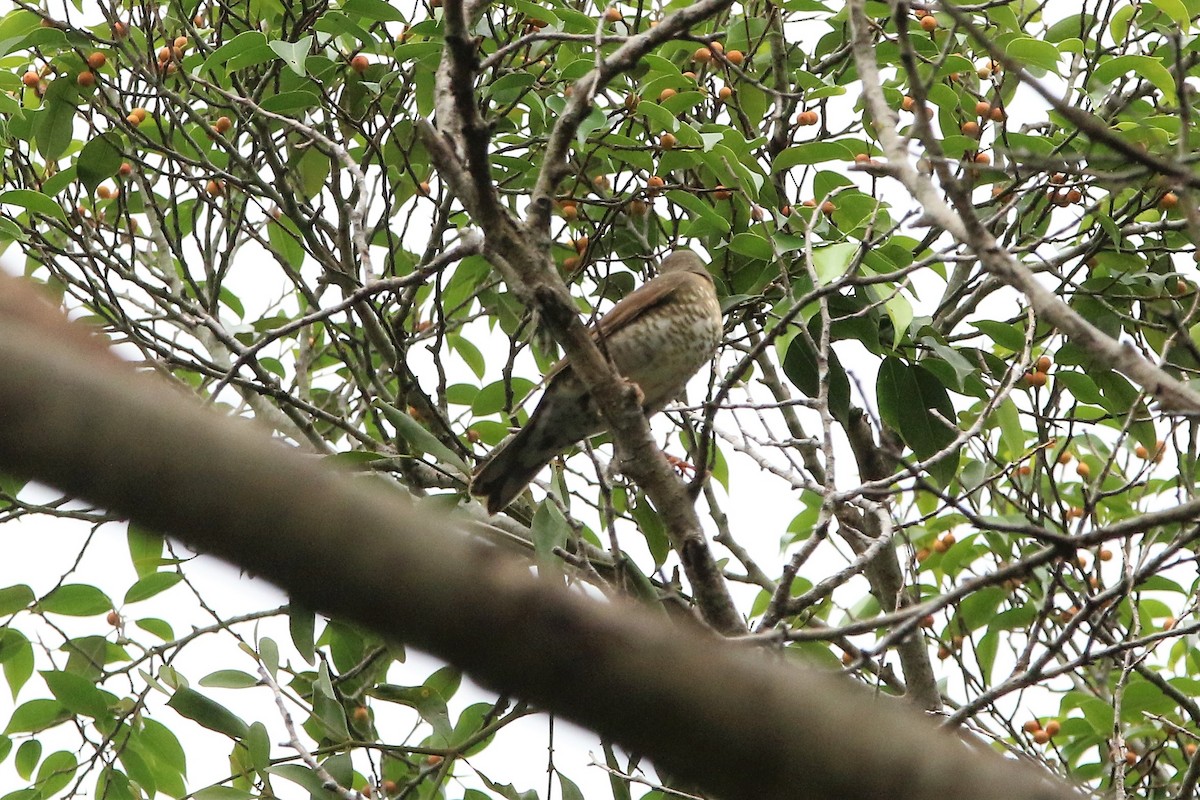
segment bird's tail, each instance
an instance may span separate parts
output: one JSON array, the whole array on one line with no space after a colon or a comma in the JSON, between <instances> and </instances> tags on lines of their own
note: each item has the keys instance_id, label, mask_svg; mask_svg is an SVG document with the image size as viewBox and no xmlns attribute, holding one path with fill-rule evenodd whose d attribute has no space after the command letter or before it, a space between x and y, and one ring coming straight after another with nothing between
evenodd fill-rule
<instances>
[{"instance_id":1,"label":"bird's tail","mask_svg":"<svg viewBox=\"0 0 1200 800\"><path fill-rule=\"evenodd\" d=\"M470 490L471 494L485 499L489 514L494 514L506 507L518 497L536 476L557 454L558 450L539 446L537 439L542 438L532 422L495 450L473 476Z\"/></svg>"}]
</instances>

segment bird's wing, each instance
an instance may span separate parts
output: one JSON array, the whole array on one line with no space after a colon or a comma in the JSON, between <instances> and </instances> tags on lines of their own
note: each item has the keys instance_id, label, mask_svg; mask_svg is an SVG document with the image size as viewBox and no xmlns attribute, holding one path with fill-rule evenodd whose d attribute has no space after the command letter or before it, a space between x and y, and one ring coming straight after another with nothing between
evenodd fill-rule
<instances>
[{"instance_id":1,"label":"bird's wing","mask_svg":"<svg viewBox=\"0 0 1200 800\"><path fill-rule=\"evenodd\" d=\"M658 276L639 287L619 301L610 311L606 313L590 331L593 339L598 343L651 310L668 301L675 292L691 278L687 273L677 272ZM569 358L564 357L553 365L543 377L543 382L547 383L569 366Z\"/></svg>"}]
</instances>

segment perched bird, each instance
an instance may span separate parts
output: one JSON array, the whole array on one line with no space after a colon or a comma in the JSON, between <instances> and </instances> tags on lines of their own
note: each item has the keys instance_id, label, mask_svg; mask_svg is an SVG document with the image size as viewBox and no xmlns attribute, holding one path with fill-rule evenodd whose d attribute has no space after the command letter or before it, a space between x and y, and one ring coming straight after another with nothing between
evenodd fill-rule
<instances>
[{"instance_id":1,"label":"perched bird","mask_svg":"<svg viewBox=\"0 0 1200 800\"><path fill-rule=\"evenodd\" d=\"M700 257L690 250L677 250L663 260L659 275L618 302L596 325L592 335L623 377L640 388L647 417L656 413L682 392L689 379L711 358L722 335L722 316L713 280ZM567 358L553 366L546 389L525 426L516 435L500 444L475 474L470 492L485 499L489 513L496 513L517 498L541 469L566 448L605 429L605 423L584 384L574 373Z\"/></svg>"}]
</instances>

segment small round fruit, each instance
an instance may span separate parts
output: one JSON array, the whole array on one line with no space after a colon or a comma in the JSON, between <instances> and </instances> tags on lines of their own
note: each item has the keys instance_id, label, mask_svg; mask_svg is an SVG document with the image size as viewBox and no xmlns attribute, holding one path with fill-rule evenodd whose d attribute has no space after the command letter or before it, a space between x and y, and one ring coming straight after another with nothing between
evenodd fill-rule
<instances>
[{"instance_id":1,"label":"small round fruit","mask_svg":"<svg viewBox=\"0 0 1200 800\"><path fill-rule=\"evenodd\" d=\"M90 54L87 58L87 63L90 69L95 70L101 69L106 64L107 58L103 52L97 51Z\"/></svg>"},{"instance_id":2,"label":"small round fruit","mask_svg":"<svg viewBox=\"0 0 1200 800\"><path fill-rule=\"evenodd\" d=\"M111 27L112 38L119 39L125 38L128 34L128 27L125 23L117 21L113 23Z\"/></svg>"},{"instance_id":3,"label":"small round fruit","mask_svg":"<svg viewBox=\"0 0 1200 800\"><path fill-rule=\"evenodd\" d=\"M592 181L594 187L600 191L608 191L611 187L611 180L605 175L597 175Z\"/></svg>"},{"instance_id":4,"label":"small round fruit","mask_svg":"<svg viewBox=\"0 0 1200 800\"><path fill-rule=\"evenodd\" d=\"M694 72L689 70L682 73L683 77L690 79L688 80L697 81L697 74ZM701 89L702 93L705 90Z\"/></svg>"},{"instance_id":5,"label":"small round fruit","mask_svg":"<svg viewBox=\"0 0 1200 800\"><path fill-rule=\"evenodd\" d=\"M1061 725L1058 720L1052 719L1047 722L1044 728L1049 737L1054 737L1061 729Z\"/></svg>"},{"instance_id":6,"label":"small round fruit","mask_svg":"<svg viewBox=\"0 0 1200 800\"><path fill-rule=\"evenodd\" d=\"M1077 204L1081 202L1083 198L1082 192L1079 189L1073 188L1068 190L1065 196L1068 204Z\"/></svg>"},{"instance_id":7,"label":"small round fruit","mask_svg":"<svg viewBox=\"0 0 1200 800\"><path fill-rule=\"evenodd\" d=\"M419 194L423 196L430 196L431 188L429 183L425 181L421 181L418 185L417 189Z\"/></svg>"},{"instance_id":8,"label":"small round fruit","mask_svg":"<svg viewBox=\"0 0 1200 800\"><path fill-rule=\"evenodd\" d=\"M1026 374L1025 378L1028 384L1034 387L1042 387L1046 385L1048 381L1048 375L1044 372L1039 370L1035 370Z\"/></svg>"},{"instance_id":9,"label":"small round fruit","mask_svg":"<svg viewBox=\"0 0 1200 800\"><path fill-rule=\"evenodd\" d=\"M1080 477L1086 480L1090 477L1090 467L1087 462L1081 461L1077 465L1076 472Z\"/></svg>"},{"instance_id":10,"label":"small round fruit","mask_svg":"<svg viewBox=\"0 0 1200 800\"><path fill-rule=\"evenodd\" d=\"M226 116L221 116L215 121L213 126L217 133L224 134L228 132L233 126L232 120Z\"/></svg>"},{"instance_id":11,"label":"small round fruit","mask_svg":"<svg viewBox=\"0 0 1200 800\"><path fill-rule=\"evenodd\" d=\"M1113 552L1109 549L1103 548L1098 551L1097 556L1098 560L1104 562L1111 561L1113 557Z\"/></svg>"},{"instance_id":12,"label":"small round fruit","mask_svg":"<svg viewBox=\"0 0 1200 800\"><path fill-rule=\"evenodd\" d=\"M745 56L743 52L739 50L729 50L725 55L725 59L731 64L735 66L741 66L745 60Z\"/></svg>"},{"instance_id":13,"label":"small round fruit","mask_svg":"<svg viewBox=\"0 0 1200 800\"><path fill-rule=\"evenodd\" d=\"M589 247L590 241L588 236L581 236L574 240L572 244L577 253L580 254L584 253Z\"/></svg>"},{"instance_id":14,"label":"small round fruit","mask_svg":"<svg viewBox=\"0 0 1200 800\"><path fill-rule=\"evenodd\" d=\"M213 197L220 196L224 190L223 184L221 182L211 178L206 185L206 190L207 194Z\"/></svg>"},{"instance_id":15,"label":"small round fruit","mask_svg":"<svg viewBox=\"0 0 1200 800\"><path fill-rule=\"evenodd\" d=\"M34 88L38 86L40 82L40 75L35 71L27 71L22 77L22 84L29 88Z\"/></svg>"},{"instance_id":16,"label":"small round fruit","mask_svg":"<svg viewBox=\"0 0 1200 800\"><path fill-rule=\"evenodd\" d=\"M351 68L356 72L360 74L364 73L370 65L369 59L364 54L360 54L352 57L350 64Z\"/></svg>"},{"instance_id":17,"label":"small round fruit","mask_svg":"<svg viewBox=\"0 0 1200 800\"><path fill-rule=\"evenodd\" d=\"M1069 463L1073 460L1073 456L1071 452L1067 451L1064 451L1059 455L1057 460L1059 464L1065 465Z\"/></svg>"},{"instance_id":18,"label":"small round fruit","mask_svg":"<svg viewBox=\"0 0 1200 800\"><path fill-rule=\"evenodd\" d=\"M428 765L432 766L436 766L440 764L444 761L444 756L437 754L431 754L426 756L425 760Z\"/></svg>"},{"instance_id":19,"label":"small round fruit","mask_svg":"<svg viewBox=\"0 0 1200 800\"><path fill-rule=\"evenodd\" d=\"M670 133L665 133L660 136L659 145L663 150L675 148L677 142L676 137Z\"/></svg>"},{"instance_id":20,"label":"small round fruit","mask_svg":"<svg viewBox=\"0 0 1200 800\"><path fill-rule=\"evenodd\" d=\"M190 45L190 40L185 36L182 35L175 38L173 42L174 48L182 52Z\"/></svg>"},{"instance_id":21,"label":"small round fruit","mask_svg":"<svg viewBox=\"0 0 1200 800\"><path fill-rule=\"evenodd\" d=\"M628 206L628 213L633 216L638 217L645 216L649 210L649 206L645 201L638 199L633 199Z\"/></svg>"},{"instance_id":22,"label":"small round fruit","mask_svg":"<svg viewBox=\"0 0 1200 800\"><path fill-rule=\"evenodd\" d=\"M832 216L836 209L835 204L829 200L825 200L821 205L821 211L827 216Z\"/></svg>"},{"instance_id":23,"label":"small round fruit","mask_svg":"<svg viewBox=\"0 0 1200 800\"><path fill-rule=\"evenodd\" d=\"M662 103L677 94L677 90L670 88L664 88L660 93L658 97L658 102Z\"/></svg>"},{"instance_id":24,"label":"small round fruit","mask_svg":"<svg viewBox=\"0 0 1200 800\"><path fill-rule=\"evenodd\" d=\"M623 14L618 8L610 6L604 11L604 18L606 22L613 23L623 20Z\"/></svg>"},{"instance_id":25,"label":"small round fruit","mask_svg":"<svg viewBox=\"0 0 1200 800\"><path fill-rule=\"evenodd\" d=\"M1029 476L1032 472L1032 467L1028 464L1023 464L1018 467L1017 471L1018 475L1025 476Z\"/></svg>"},{"instance_id":26,"label":"small round fruit","mask_svg":"<svg viewBox=\"0 0 1200 800\"><path fill-rule=\"evenodd\" d=\"M99 185L96 190L96 196L100 199L104 200L111 199L114 195L113 190L109 187L105 185Z\"/></svg>"},{"instance_id":27,"label":"small round fruit","mask_svg":"<svg viewBox=\"0 0 1200 800\"><path fill-rule=\"evenodd\" d=\"M665 185L665 181L661 176L654 175L647 179L647 189L652 196L658 194Z\"/></svg>"},{"instance_id":28,"label":"small round fruit","mask_svg":"<svg viewBox=\"0 0 1200 800\"><path fill-rule=\"evenodd\" d=\"M807 199L802 201L801 205L807 208L815 208L817 204L815 199Z\"/></svg>"},{"instance_id":29,"label":"small round fruit","mask_svg":"<svg viewBox=\"0 0 1200 800\"><path fill-rule=\"evenodd\" d=\"M789 217L792 213L792 207L789 205L785 205L780 208L780 213L785 217Z\"/></svg>"},{"instance_id":30,"label":"small round fruit","mask_svg":"<svg viewBox=\"0 0 1200 800\"><path fill-rule=\"evenodd\" d=\"M1165 192L1159 200L1159 206L1164 209L1172 209L1178 206L1179 198L1174 192Z\"/></svg>"},{"instance_id":31,"label":"small round fruit","mask_svg":"<svg viewBox=\"0 0 1200 800\"><path fill-rule=\"evenodd\" d=\"M985 117L989 115L992 107L989 102L980 100L976 103L975 110L976 114L981 117Z\"/></svg>"},{"instance_id":32,"label":"small round fruit","mask_svg":"<svg viewBox=\"0 0 1200 800\"><path fill-rule=\"evenodd\" d=\"M720 54L724 52L724 46L722 42L718 41L713 41L709 46L712 51L716 54Z\"/></svg>"},{"instance_id":33,"label":"small round fruit","mask_svg":"<svg viewBox=\"0 0 1200 800\"><path fill-rule=\"evenodd\" d=\"M118 172L120 176L124 177L128 177L132 174L133 170L132 165L128 162L123 162L120 166Z\"/></svg>"},{"instance_id":34,"label":"small round fruit","mask_svg":"<svg viewBox=\"0 0 1200 800\"><path fill-rule=\"evenodd\" d=\"M116 626L120 623L121 619L120 615L115 610L111 610L106 617L106 622L111 626Z\"/></svg>"},{"instance_id":35,"label":"small round fruit","mask_svg":"<svg viewBox=\"0 0 1200 800\"><path fill-rule=\"evenodd\" d=\"M1007 115L1004 109L999 106L993 106L990 110L988 115L991 120L997 122L1002 122L1006 120Z\"/></svg>"},{"instance_id":36,"label":"small round fruit","mask_svg":"<svg viewBox=\"0 0 1200 800\"><path fill-rule=\"evenodd\" d=\"M854 160L856 163L863 164L868 163L871 159L869 154L865 153L859 153L855 155Z\"/></svg>"},{"instance_id":37,"label":"small round fruit","mask_svg":"<svg viewBox=\"0 0 1200 800\"><path fill-rule=\"evenodd\" d=\"M355 723L362 724L369 722L370 716L369 710L364 706L361 705L354 708L352 716Z\"/></svg>"},{"instance_id":38,"label":"small round fruit","mask_svg":"<svg viewBox=\"0 0 1200 800\"><path fill-rule=\"evenodd\" d=\"M967 136L978 137L981 132L981 128L978 122L971 120L964 122L961 126L961 132Z\"/></svg>"},{"instance_id":39,"label":"small round fruit","mask_svg":"<svg viewBox=\"0 0 1200 800\"><path fill-rule=\"evenodd\" d=\"M381 788L384 793L389 795L394 794L397 790L398 786L394 780L384 780L381 785Z\"/></svg>"},{"instance_id":40,"label":"small round fruit","mask_svg":"<svg viewBox=\"0 0 1200 800\"><path fill-rule=\"evenodd\" d=\"M733 91L731 87L725 86L720 89L718 93L718 98L723 101L728 101L733 95Z\"/></svg>"},{"instance_id":41,"label":"small round fruit","mask_svg":"<svg viewBox=\"0 0 1200 800\"><path fill-rule=\"evenodd\" d=\"M932 32L938 28L938 23L935 17L932 14L928 14L922 18L921 17L920 24L921 28L927 32Z\"/></svg>"},{"instance_id":42,"label":"small round fruit","mask_svg":"<svg viewBox=\"0 0 1200 800\"><path fill-rule=\"evenodd\" d=\"M763 208L757 205L751 205L750 215L754 221L761 221L766 216Z\"/></svg>"},{"instance_id":43,"label":"small round fruit","mask_svg":"<svg viewBox=\"0 0 1200 800\"><path fill-rule=\"evenodd\" d=\"M1038 719L1032 719L1025 722L1022 727L1025 732L1032 734L1042 729L1042 725Z\"/></svg>"},{"instance_id":44,"label":"small round fruit","mask_svg":"<svg viewBox=\"0 0 1200 800\"><path fill-rule=\"evenodd\" d=\"M1183 750L1186 756L1190 758L1195 756L1198 748L1197 743L1190 742L1184 745Z\"/></svg>"},{"instance_id":45,"label":"small round fruit","mask_svg":"<svg viewBox=\"0 0 1200 800\"><path fill-rule=\"evenodd\" d=\"M1145 460L1149 460L1149 452L1147 448L1142 444L1138 444L1135 448L1135 455L1139 458Z\"/></svg>"},{"instance_id":46,"label":"small round fruit","mask_svg":"<svg viewBox=\"0 0 1200 800\"><path fill-rule=\"evenodd\" d=\"M170 60L172 53L172 48L163 46L158 52L157 56L159 63L164 63Z\"/></svg>"},{"instance_id":47,"label":"small round fruit","mask_svg":"<svg viewBox=\"0 0 1200 800\"><path fill-rule=\"evenodd\" d=\"M902 110L908 112L912 112L915 106L915 99L911 96L905 95L902 100L901 105Z\"/></svg>"},{"instance_id":48,"label":"small round fruit","mask_svg":"<svg viewBox=\"0 0 1200 800\"><path fill-rule=\"evenodd\" d=\"M1049 372L1053 364L1052 359L1047 355L1043 355L1036 360L1036 370L1043 372Z\"/></svg>"},{"instance_id":49,"label":"small round fruit","mask_svg":"<svg viewBox=\"0 0 1200 800\"><path fill-rule=\"evenodd\" d=\"M711 50L707 47L702 46L695 50L692 56L693 61L700 63L706 63L712 60L713 54Z\"/></svg>"},{"instance_id":50,"label":"small round fruit","mask_svg":"<svg viewBox=\"0 0 1200 800\"><path fill-rule=\"evenodd\" d=\"M1049 742L1051 738L1047 732L1044 730L1039 730L1033 733L1033 739L1035 743L1043 745Z\"/></svg>"},{"instance_id":51,"label":"small round fruit","mask_svg":"<svg viewBox=\"0 0 1200 800\"><path fill-rule=\"evenodd\" d=\"M96 81L94 73L90 71L82 71L77 76L76 81L79 86L86 88L94 86Z\"/></svg>"},{"instance_id":52,"label":"small round fruit","mask_svg":"<svg viewBox=\"0 0 1200 800\"><path fill-rule=\"evenodd\" d=\"M566 203L561 206L560 213L565 219L572 220L577 218L579 213L577 205L573 203Z\"/></svg>"},{"instance_id":53,"label":"small round fruit","mask_svg":"<svg viewBox=\"0 0 1200 800\"><path fill-rule=\"evenodd\" d=\"M951 657L952 652L948 647L944 645L940 645L938 649L937 656L938 660L946 660Z\"/></svg>"},{"instance_id":54,"label":"small round fruit","mask_svg":"<svg viewBox=\"0 0 1200 800\"><path fill-rule=\"evenodd\" d=\"M732 197L732 192L723 186L718 186L713 192L713 198L719 201L728 200Z\"/></svg>"},{"instance_id":55,"label":"small round fruit","mask_svg":"<svg viewBox=\"0 0 1200 800\"><path fill-rule=\"evenodd\" d=\"M976 164L983 165L989 165L991 162L990 154L981 152L974 156L973 160Z\"/></svg>"},{"instance_id":56,"label":"small round fruit","mask_svg":"<svg viewBox=\"0 0 1200 800\"><path fill-rule=\"evenodd\" d=\"M130 116L136 118L137 122L136 124L140 124L146 120L148 113L143 107L135 107L130 111Z\"/></svg>"}]
</instances>

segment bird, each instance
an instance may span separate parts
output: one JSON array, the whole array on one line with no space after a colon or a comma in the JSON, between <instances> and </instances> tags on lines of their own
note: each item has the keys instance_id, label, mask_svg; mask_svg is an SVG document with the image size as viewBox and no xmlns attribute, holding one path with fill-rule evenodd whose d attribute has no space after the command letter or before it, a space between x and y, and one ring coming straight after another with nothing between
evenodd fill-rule
<instances>
[{"instance_id":1,"label":"bird","mask_svg":"<svg viewBox=\"0 0 1200 800\"><path fill-rule=\"evenodd\" d=\"M722 314L714 282L703 260L692 250L678 249L663 259L658 275L622 299L596 323L591 333L598 346L606 353L622 377L638 386L647 417L659 412L682 391L692 376L713 357L723 333ZM549 370L546 389L526 424L513 436L497 446L477 470L471 482L470 493L485 500L488 514L495 514L514 501L545 466L568 447L606 430L606 425L590 394L565 357Z\"/></svg>"}]
</instances>

